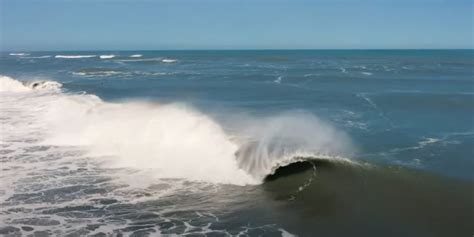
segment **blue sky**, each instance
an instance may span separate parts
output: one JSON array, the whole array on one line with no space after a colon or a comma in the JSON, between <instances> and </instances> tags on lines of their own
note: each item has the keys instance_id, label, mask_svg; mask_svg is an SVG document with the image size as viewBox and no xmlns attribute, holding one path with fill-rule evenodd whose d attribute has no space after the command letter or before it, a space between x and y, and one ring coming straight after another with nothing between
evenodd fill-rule
<instances>
[{"instance_id":1,"label":"blue sky","mask_svg":"<svg viewBox=\"0 0 474 237\"><path fill-rule=\"evenodd\" d=\"M473 48L473 0L290 0L37 0L0 0L0 46L3 51L22 50L89 50L148 49L292 49L403 48Z\"/></svg>"}]
</instances>

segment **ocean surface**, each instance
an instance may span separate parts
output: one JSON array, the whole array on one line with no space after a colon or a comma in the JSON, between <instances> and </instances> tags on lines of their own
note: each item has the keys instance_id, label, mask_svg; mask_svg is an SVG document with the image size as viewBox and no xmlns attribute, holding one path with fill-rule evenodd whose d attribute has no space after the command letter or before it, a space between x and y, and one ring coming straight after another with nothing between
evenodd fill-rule
<instances>
[{"instance_id":1,"label":"ocean surface","mask_svg":"<svg viewBox=\"0 0 474 237\"><path fill-rule=\"evenodd\" d=\"M0 236L456 236L473 236L474 230L474 50L250 50L246 51L154 51L2 52L0 63Z\"/></svg>"}]
</instances>

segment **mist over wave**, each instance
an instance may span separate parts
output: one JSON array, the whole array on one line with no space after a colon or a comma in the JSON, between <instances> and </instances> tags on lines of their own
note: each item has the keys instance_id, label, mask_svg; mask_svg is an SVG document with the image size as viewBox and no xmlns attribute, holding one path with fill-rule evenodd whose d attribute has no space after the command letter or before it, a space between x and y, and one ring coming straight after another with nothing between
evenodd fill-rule
<instances>
[{"instance_id":1,"label":"mist over wave","mask_svg":"<svg viewBox=\"0 0 474 237\"><path fill-rule=\"evenodd\" d=\"M61 84L53 81L41 81L21 82L8 77L0 77L1 91L14 92L23 96L25 100L41 101L41 108L22 107L23 110L30 110L37 123L43 124L46 135L42 139L44 145L74 146L85 147L90 155L102 160L106 166L131 168L143 170L153 170L154 177L161 178L176 178L216 183L224 183L240 185L261 183L266 176L273 173L276 168L297 161L303 156L316 156L335 160L338 156L348 154L352 149L350 139L344 134L311 114L305 113L290 113L264 118L247 117L244 122L231 125L239 129L231 132L211 117L187 105L178 103L164 104L137 102L109 103L94 95L82 94L70 94L60 91ZM49 93L35 94L38 89L48 89ZM35 102L25 104L35 105Z\"/></svg>"}]
</instances>

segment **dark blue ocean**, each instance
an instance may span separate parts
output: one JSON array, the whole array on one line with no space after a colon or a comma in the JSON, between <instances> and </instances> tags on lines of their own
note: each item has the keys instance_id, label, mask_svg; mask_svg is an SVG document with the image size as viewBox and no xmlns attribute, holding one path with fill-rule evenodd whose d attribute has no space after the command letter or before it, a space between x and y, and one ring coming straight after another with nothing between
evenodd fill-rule
<instances>
[{"instance_id":1,"label":"dark blue ocean","mask_svg":"<svg viewBox=\"0 0 474 237\"><path fill-rule=\"evenodd\" d=\"M0 60L0 234L15 236L157 236L161 235L212 236L467 236L473 235L474 128L474 50L246 50L242 51L136 51L2 52Z\"/></svg>"}]
</instances>

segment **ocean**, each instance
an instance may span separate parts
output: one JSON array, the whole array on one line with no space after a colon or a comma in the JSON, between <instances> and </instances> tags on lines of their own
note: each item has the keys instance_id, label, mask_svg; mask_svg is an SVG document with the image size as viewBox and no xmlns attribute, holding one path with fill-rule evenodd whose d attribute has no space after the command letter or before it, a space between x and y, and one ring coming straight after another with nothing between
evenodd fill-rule
<instances>
[{"instance_id":1,"label":"ocean","mask_svg":"<svg viewBox=\"0 0 474 237\"><path fill-rule=\"evenodd\" d=\"M428 236L472 236L474 230L474 50L281 50L185 51L2 52L0 63L0 235L11 236Z\"/></svg>"}]
</instances>

